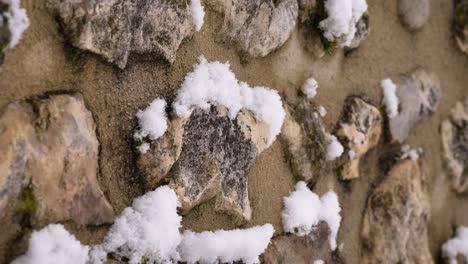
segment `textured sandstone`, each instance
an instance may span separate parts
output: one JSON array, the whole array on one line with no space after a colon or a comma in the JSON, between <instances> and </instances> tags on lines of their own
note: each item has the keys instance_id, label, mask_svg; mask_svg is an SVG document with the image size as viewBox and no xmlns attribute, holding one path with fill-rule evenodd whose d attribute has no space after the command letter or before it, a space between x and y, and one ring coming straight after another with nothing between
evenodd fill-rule
<instances>
[{"instance_id":1,"label":"textured sandstone","mask_svg":"<svg viewBox=\"0 0 468 264\"><path fill-rule=\"evenodd\" d=\"M95 132L95 125L91 114L86 108L81 95L55 95L44 99L34 99L30 105L23 103L12 103L7 106L0 117L0 187L0 211L6 208L6 204L13 203L19 198L20 207L26 206L30 209L35 209L31 216L39 223L66 221L70 220L82 225L110 223L114 215L112 208L104 196L97 182L98 160L98 143Z\"/></svg>"},{"instance_id":2,"label":"textured sandstone","mask_svg":"<svg viewBox=\"0 0 468 264\"><path fill-rule=\"evenodd\" d=\"M378 109L374 106L357 97L349 97L346 101L341 120L339 124L338 135L342 138L346 138L346 145L350 161L345 164L343 168L342 175L342 179L351 179L359 177L359 163L361 157L378 144L382 131L382 117Z\"/></svg>"},{"instance_id":3,"label":"textured sandstone","mask_svg":"<svg viewBox=\"0 0 468 264\"><path fill-rule=\"evenodd\" d=\"M286 108L286 117L282 128L281 137L285 142L286 150L293 174L299 179L309 181L314 181L321 169L324 165L327 145L325 137L325 130L322 121L318 112L307 100L302 100L295 109Z\"/></svg>"},{"instance_id":4,"label":"textured sandstone","mask_svg":"<svg viewBox=\"0 0 468 264\"><path fill-rule=\"evenodd\" d=\"M450 118L444 121L441 126L441 130L442 144L448 169L449 169L452 176L452 187L459 193L465 193L468 189L468 97L463 105L463 102L458 102L452 110Z\"/></svg>"},{"instance_id":5,"label":"textured sandstone","mask_svg":"<svg viewBox=\"0 0 468 264\"><path fill-rule=\"evenodd\" d=\"M370 194L364 214L362 228L363 256L362 263L434 263L429 250L429 245L427 227L430 215L430 205L425 176L417 162L407 159L396 164L382 181Z\"/></svg>"},{"instance_id":6,"label":"textured sandstone","mask_svg":"<svg viewBox=\"0 0 468 264\"><path fill-rule=\"evenodd\" d=\"M389 121L390 125L391 134L393 138L401 143L406 139L410 131L417 123L426 119L436 111L441 95L441 91L439 79L434 74L428 73L420 68L410 73L401 76L397 85L396 94L399 100L399 106L398 115Z\"/></svg>"},{"instance_id":7,"label":"textured sandstone","mask_svg":"<svg viewBox=\"0 0 468 264\"><path fill-rule=\"evenodd\" d=\"M75 0L49 0L49 6L53 13L58 16L59 21L62 25L72 45L80 49L90 51L100 55L121 68L125 68L128 59L131 54L142 55L152 54L163 58L171 63L175 61L176 53L183 39L193 35L195 31L193 18L185 0L176 0L172 1L160 0L131 1L113 0L108 1L100 0L95 1Z\"/></svg>"},{"instance_id":8,"label":"textured sandstone","mask_svg":"<svg viewBox=\"0 0 468 264\"><path fill-rule=\"evenodd\" d=\"M429 17L430 13L430 5L429 0L399 0L398 3L399 15L402 22L409 30L417 30L423 27L427 21Z\"/></svg>"},{"instance_id":9,"label":"textured sandstone","mask_svg":"<svg viewBox=\"0 0 468 264\"><path fill-rule=\"evenodd\" d=\"M235 0L231 1L224 1L225 8L224 12L225 16L222 31L226 44L233 45L239 51L254 57L264 57L276 49L282 46L290 36L296 25L298 14L298 4L296 0L280 0L276 1L270 0Z\"/></svg>"}]
</instances>

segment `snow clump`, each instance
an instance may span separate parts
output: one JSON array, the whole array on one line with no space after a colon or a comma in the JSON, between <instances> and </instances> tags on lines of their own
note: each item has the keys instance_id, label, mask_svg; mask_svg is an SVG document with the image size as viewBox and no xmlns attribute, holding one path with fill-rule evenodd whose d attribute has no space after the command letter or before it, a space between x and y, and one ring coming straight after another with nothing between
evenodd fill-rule
<instances>
[{"instance_id":1,"label":"snow clump","mask_svg":"<svg viewBox=\"0 0 468 264\"><path fill-rule=\"evenodd\" d=\"M191 0L190 2L190 6L189 6L192 16L193 17L196 30L196 31L200 31L204 23L204 18L205 14L203 6L201 5L201 1L199 0Z\"/></svg>"},{"instance_id":2,"label":"snow clump","mask_svg":"<svg viewBox=\"0 0 468 264\"><path fill-rule=\"evenodd\" d=\"M397 116L398 114L398 107L399 101L397 96L396 95L396 86L391 79L385 79L381 81L381 86L383 91L384 99L383 97L383 102L386 107L386 111L389 118L393 118Z\"/></svg>"},{"instance_id":3,"label":"snow clump","mask_svg":"<svg viewBox=\"0 0 468 264\"><path fill-rule=\"evenodd\" d=\"M468 259L468 227L463 226L459 226L456 231L456 236L453 238L445 242L442 246L442 256L449 259L451 264L457 264L457 255L462 255L466 259Z\"/></svg>"},{"instance_id":4,"label":"snow clump","mask_svg":"<svg viewBox=\"0 0 468 264\"><path fill-rule=\"evenodd\" d=\"M325 133L325 138L328 143L326 156L326 160L329 161L335 160L337 158L341 156L344 151L344 148L335 136L329 133Z\"/></svg>"}]
</instances>

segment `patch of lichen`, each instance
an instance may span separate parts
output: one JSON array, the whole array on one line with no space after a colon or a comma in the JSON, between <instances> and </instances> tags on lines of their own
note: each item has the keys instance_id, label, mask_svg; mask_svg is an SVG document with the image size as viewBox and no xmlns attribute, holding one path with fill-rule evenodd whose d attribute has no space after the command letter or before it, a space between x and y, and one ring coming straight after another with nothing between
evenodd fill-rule
<instances>
[{"instance_id":1,"label":"patch of lichen","mask_svg":"<svg viewBox=\"0 0 468 264\"><path fill-rule=\"evenodd\" d=\"M457 36L464 38L464 31L468 26L468 0L457 0L456 3L454 11L453 28L454 31Z\"/></svg>"},{"instance_id":2,"label":"patch of lichen","mask_svg":"<svg viewBox=\"0 0 468 264\"><path fill-rule=\"evenodd\" d=\"M24 216L28 216L30 217L34 215L38 207L37 203L31 183L30 182L27 186L23 187L18 196L19 205L18 212L20 214Z\"/></svg>"}]
</instances>

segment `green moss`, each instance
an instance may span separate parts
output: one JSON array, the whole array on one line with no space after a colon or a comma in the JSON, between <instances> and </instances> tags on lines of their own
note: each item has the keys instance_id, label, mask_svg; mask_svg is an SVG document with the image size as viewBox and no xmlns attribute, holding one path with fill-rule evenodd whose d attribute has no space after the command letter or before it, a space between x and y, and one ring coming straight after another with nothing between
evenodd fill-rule
<instances>
[{"instance_id":1,"label":"green moss","mask_svg":"<svg viewBox=\"0 0 468 264\"><path fill-rule=\"evenodd\" d=\"M307 96L302 89L298 89L297 92L297 96L300 97L307 97Z\"/></svg>"},{"instance_id":2,"label":"green moss","mask_svg":"<svg viewBox=\"0 0 468 264\"><path fill-rule=\"evenodd\" d=\"M30 183L22 189L19 194L18 199L20 203L19 213L23 215L27 215L32 216L36 211L38 206L36 201L31 183Z\"/></svg>"},{"instance_id":3,"label":"green moss","mask_svg":"<svg viewBox=\"0 0 468 264\"><path fill-rule=\"evenodd\" d=\"M467 26L468 28L468 0L459 0L455 7L454 14L453 28L455 32L458 36L464 36L464 31Z\"/></svg>"},{"instance_id":4,"label":"green moss","mask_svg":"<svg viewBox=\"0 0 468 264\"><path fill-rule=\"evenodd\" d=\"M71 47L70 52L71 59L74 61L78 60L84 53L85 51L81 49L75 47Z\"/></svg>"}]
</instances>

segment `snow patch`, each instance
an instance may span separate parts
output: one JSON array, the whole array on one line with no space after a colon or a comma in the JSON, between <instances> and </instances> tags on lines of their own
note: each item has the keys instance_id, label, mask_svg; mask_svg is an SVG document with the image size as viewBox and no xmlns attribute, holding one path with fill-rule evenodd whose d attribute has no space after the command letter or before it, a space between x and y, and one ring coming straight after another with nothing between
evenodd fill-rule
<instances>
[{"instance_id":1,"label":"snow patch","mask_svg":"<svg viewBox=\"0 0 468 264\"><path fill-rule=\"evenodd\" d=\"M386 111L389 118L392 118L398 115L398 107L399 101L397 96L396 95L396 86L391 79L385 79L381 81L381 86L383 91L384 99L383 97L383 102L386 107Z\"/></svg>"},{"instance_id":2,"label":"snow patch","mask_svg":"<svg viewBox=\"0 0 468 264\"><path fill-rule=\"evenodd\" d=\"M8 48L12 48L18 44L21 38L24 31L29 27L30 23L25 9L20 7L20 0L0 0L3 3L9 5L9 10L3 14L8 20L8 27L11 34L9 43Z\"/></svg>"},{"instance_id":3,"label":"snow patch","mask_svg":"<svg viewBox=\"0 0 468 264\"><path fill-rule=\"evenodd\" d=\"M177 208L179 204L178 198L175 192L167 186L162 186L153 191L149 192L134 200L132 207L127 207L116 220L106 236L100 250L106 253L115 253L117 257L124 257L128 258L130 264L141 263L143 257L147 259L149 264L154 262L161 263L168 262L179 259L177 248L182 239L179 229L181 226L182 217L177 214ZM102 252L100 255L105 256Z\"/></svg>"},{"instance_id":4,"label":"snow patch","mask_svg":"<svg viewBox=\"0 0 468 264\"><path fill-rule=\"evenodd\" d=\"M201 3L201 0L191 0L190 2L190 6L189 6L192 16L194 20L196 31L200 31L204 23L204 18L205 14L204 9Z\"/></svg>"},{"instance_id":5,"label":"snow patch","mask_svg":"<svg viewBox=\"0 0 468 264\"><path fill-rule=\"evenodd\" d=\"M268 88L262 87L255 87L251 88L248 84L237 80L228 63L221 63L217 61L209 63L203 56L200 59L200 63L194 66L194 71L187 75L179 91L173 106L177 115L183 117L189 117L192 112L193 108L197 106L203 109L208 109L212 103L225 106L229 111L229 118L234 119L239 111L243 108L252 111L257 119L266 123L269 127L269 137L268 146L272 144L279 133L285 116L285 112L283 108L281 98L277 92Z\"/></svg>"},{"instance_id":6,"label":"snow patch","mask_svg":"<svg viewBox=\"0 0 468 264\"><path fill-rule=\"evenodd\" d=\"M134 139L137 141L143 141L145 137L149 137L150 140L155 140L163 135L166 131L168 127L166 114L165 110L166 106L166 101L163 99L157 98L143 111L139 110L137 114L139 128L134 134ZM143 154L147 152L150 148L150 144L148 142L144 142L138 147L138 151Z\"/></svg>"},{"instance_id":7,"label":"snow patch","mask_svg":"<svg viewBox=\"0 0 468 264\"><path fill-rule=\"evenodd\" d=\"M313 261L313 264L325 264L325 262L324 261L319 259L320 260L317 260Z\"/></svg>"},{"instance_id":8,"label":"snow patch","mask_svg":"<svg viewBox=\"0 0 468 264\"><path fill-rule=\"evenodd\" d=\"M303 91L306 95L308 99L312 99L316 96L318 87L318 85L317 81L313 78L308 78L310 79L307 79L302 88Z\"/></svg>"},{"instance_id":9,"label":"snow patch","mask_svg":"<svg viewBox=\"0 0 468 264\"><path fill-rule=\"evenodd\" d=\"M325 138L328 143L326 156L326 160L331 161L341 156L344 150L343 146L341 144L335 136L329 133L325 133Z\"/></svg>"},{"instance_id":10,"label":"snow patch","mask_svg":"<svg viewBox=\"0 0 468 264\"><path fill-rule=\"evenodd\" d=\"M327 112L328 111L324 108L326 107L320 106L318 107L318 111L321 117L322 117L326 116Z\"/></svg>"},{"instance_id":11,"label":"snow patch","mask_svg":"<svg viewBox=\"0 0 468 264\"><path fill-rule=\"evenodd\" d=\"M450 259L450 264L456 264L457 260L456 259L457 255L463 255L465 259L468 259L468 227L463 226L459 226L456 231L456 236L453 238L445 242L442 246L442 257Z\"/></svg>"},{"instance_id":12,"label":"snow patch","mask_svg":"<svg viewBox=\"0 0 468 264\"><path fill-rule=\"evenodd\" d=\"M83 245L61 225L57 224L51 224L38 231L34 231L29 240L29 245L28 250L25 255L19 257L10 264L61 264L65 263L72 264L86 264L88 257L89 247Z\"/></svg>"},{"instance_id":13,"label":"snow patch","mask_svg":"<svg viewBox=\"0 0 468 264\"><path fill-rule=\"evenodd\" d=\"M367 4L365 0L325 0L325 9L328 15L328 17L319 23L319 28L324 31L323 36L330 41L337 41L338 46L343 47L350 46L352 41L354 38L357 31L356 24L367 10Z\"/></svg>"},{"instance_id":14,"label":"snow patch","mask_svg":"<svg viewBox=\"0 0 468 264\"><path fill-rule=\"evenodd\" d=\"M402 160L409 158L414 161L419 159L420 155L423 153L423 149L420 147L416 149L411 147L410 145L406 144L401 148L401 152L402 154L400 158Z\"/></svg>"},{"instance_id":15,"label":"snow patch","mask_svg":"<svg viewBox=\"0 0 468 264\"><path fill-rule=\"evenodd\" d=\"M274 228L270 223L265 225L241 230L237 229L228 231L222 230L218 230L213 232L207 231L199 233L195 233L191 231L185 231L183 235L183 240L179 247L179 251L181 256L182 261L189 263L219 263L232 263L236 261L241 261L247 264L259 263L259 255L264 252L268 245L274 232Z\"/></svg>"},{"instance_id":16,"label":"snow patch","mask_svg":"<svg viewBox=\"0 0 468 264\"><path fill-rule=\"evenodd\" d=\"M301 181L296 184L296 190L291 192L289 196L283 198L284 202L284 209L282 213L282 218L284 230L299 236L303 236L309 234L320 221L325 221L328 225L331 231L329 238L330 246L332 250L336 250L336 238L339 230L341 219L340 213L341 209L339 204L337 195L331 191L326 193L320 198L308 188L305 182Z\"/></svg>"},{"instance_id":17,"label":"snow patch","mask_svg":"<svg viewBox=\"0 0 468 264\"><path fill-rule=\"evenodd\" d=\"M146 142L143 143L139 146L138 146L137 150L142 154L143 154L147 153L150 149L150 144Z\"/></svg>"}]
</instances>

